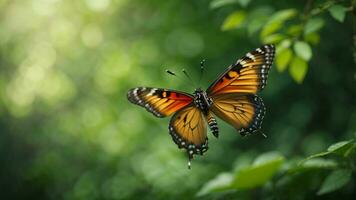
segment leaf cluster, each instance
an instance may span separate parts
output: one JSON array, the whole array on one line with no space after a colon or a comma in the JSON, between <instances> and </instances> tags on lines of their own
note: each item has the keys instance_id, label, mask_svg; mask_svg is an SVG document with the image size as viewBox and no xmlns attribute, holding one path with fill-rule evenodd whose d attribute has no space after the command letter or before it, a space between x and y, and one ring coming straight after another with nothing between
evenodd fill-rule
<instances>
[{"instance_id":1,"label":"leaf cluster","mask_svg":"<svg viewBox=\"0 0 356 200\"><path fill-rule=\"evenodd\" d=\"M304 11L293 8L291 8L274 11L268 6L248 7L251 1L239 0L215 0L211 2L210 7L214 9L234 4L238 5L239 8L229 14L225 19L221 26L222 31L227 31L239 29L242 30L247 30L249 37L255 37L258 33L261 43L271 43L276 44L277 48L276 59L276 64L278 72L283 72L288 69L290 76L298 83L302 83L308 71L313 54L313 48L319 44L320 40L320 31L325 25L325 15L321 15L325 12L329 12L330 16L342 24L349 9L345 5L351 6L351 2L345 2L329 0L316 5L311 5L315 8L308 8L307 4Z\"/></svg>"},{"instance_id":2,"label":"leaf cluster","mask_svg":"<svg viewBox=\"0 0 356 200\"><path fill-rule=\"evenodd\" d=\"M239 163L243 167L237 167L231 172L223 172L219 174L214 178L205 184L197 194L198 196L211 195L220 195L224 196L228 193L238 196L242 194L238 192L254 191L258 193L258 188L262 190L273 198L281 198L285 197L293 184L300 183L302 178L306 182L298 187L304 192L314 193L314 195L324 195L344 188L351 187L353 183L352 176L356 171L355 165L356 147L356 143L352 140L335 143L330 146L326 151L312 155L300 161L286 159L280 152L269 152L259 155L251 164ZM313 186L312 182L317 180L317 184Z\"/></svg>"}]
</instances>

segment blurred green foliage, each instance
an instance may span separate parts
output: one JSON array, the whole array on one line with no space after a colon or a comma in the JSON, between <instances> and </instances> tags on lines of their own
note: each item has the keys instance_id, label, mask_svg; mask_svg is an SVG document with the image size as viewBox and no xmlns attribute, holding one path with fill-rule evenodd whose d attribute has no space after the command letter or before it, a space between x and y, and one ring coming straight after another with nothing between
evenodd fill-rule
<instances>
[{"instance_id":1,"label":"blurred green foliage","mask_svg":"<svg viewBox=\"0 0 356 200\"><path fill-rule=\"evenodd\" d=\"M322 195L333 192L347 185L351 180L351 174L355 172L356 156L356 144L352 141L343 141L330 146L325 152L319 153L312 155L298 163L286 162L284 157L278 153L273 152L261 154L251 165L245 165L247 164L239 161L238 166L233 173L224 173L220 174L215 178L205 184L201 190L196 194L199 196L220 192L226 192L244 189L253 189L258 186L262 186L266 193L274 193L289 189L291 183L295 182L300 182L299 177L303 175L305 179L321 179L321 177L316 178L308 176L308 173L316 173L324 171L329 174L322 183L316 195ZM289 194L284 194L281 192L280 198L285 199L289 199L288 195L293 195L293 193L302 194L304 193L307 185L303 185L305 186L298 189L301 191L294 191ZM331 157L329 160L320 157ZM275 179L271 178L278 173ZM349 185L352 187L353 183Z\"/></svg>"},{"instance_id":2,"label":"blurred green foliage","mask_svg":"<svg viewBox=\"0 0 356 200\"><path fill-rule=\"evenodd\" d=\"M0 0L0 177L1 199L192 199L196 198L225 199L350 199L355 196L355 142L350 140L356 136L356 73L354 35L355 12L356 2L352 0L337 1L305 0L280 1L226 0L198 1L126 0L30 0L26 1ZM166 68L177 71L184 67L196 78L199 73L199 61L206 59L206 72L201 84L205 88L231 63L263 43L275 43L277 47L276 62L270 73L267 87L260 95L264 100L267 110L262 131L268 135L267 140L258 134L243 138L231 127L219 120L221 132L219 140L210 137L209 144L210 148L205 156L194 159L192 170L187 170L187 156L172 142L167 129L169 119L157 119L142 109L132 105L125 99L128 88L139 86L152 86L170 88L191 92L195 89L186 83L163 74ZM342 140L348 141L326 148L330 145Z\"/></svg>"}]
</instances>

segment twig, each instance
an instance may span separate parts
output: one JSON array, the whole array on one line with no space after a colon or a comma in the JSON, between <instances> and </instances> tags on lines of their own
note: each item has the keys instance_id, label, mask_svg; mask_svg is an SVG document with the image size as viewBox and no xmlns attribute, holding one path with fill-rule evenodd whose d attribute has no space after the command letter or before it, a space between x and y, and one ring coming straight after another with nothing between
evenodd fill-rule
<instances>
[{"instance_id":1,"label":"twig","mask_svg":"<svg viewBox=\"0 0 356 200\"><path fill-rule=\"evenodd\" d=\"M326 3L322 4L316 8L312 10L310 15L313 16L318 15L326 11L332 6L338 3L343 2L343 0L336 0L332 1L327 1Z\"/></svg>"},{"instance_id":2,"label":"twig","mask_svg":"<svg viewBox=\"0 0 356 200\"><path fill-rule=\"evenodd\" d=\"M307 0L306 5L305 3L303 18L305 21L309 18L310 12L311 11L314 0Z\"/></svg>"}]
</instances>

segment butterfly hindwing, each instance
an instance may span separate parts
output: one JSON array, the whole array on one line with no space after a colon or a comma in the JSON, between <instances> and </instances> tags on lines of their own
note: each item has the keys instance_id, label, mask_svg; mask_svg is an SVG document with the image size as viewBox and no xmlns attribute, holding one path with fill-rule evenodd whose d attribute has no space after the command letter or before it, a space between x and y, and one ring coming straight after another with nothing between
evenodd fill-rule
<instances>
[{"instance_id":1,"label":"butterfly hindwing","mask_svg":"<svg viewBox=\"0 0 356 200\"><path fill-rule=\"evenodd\" d=\"M170 121L169 127L169 131L172 137L173 141L177 144L179 148L183 148L187 150L188 155L191 160L194 154L198 154L202 155L203 153L207 151L208 147L207 130L207 123L204 115L199 108L191 104L174 114Z\"/></svg>"},{"instance_id":2,"label":"butterfly hindwing","mask_svg":"<svg viewBox=\"0 0 356 200\"><path fill-rule=\"evenodd\" d=\"M210 96L219 94L228 93L243 93L254 94L258 91L262 90L266 86L267 82L268 72L272 65L275 52L275 49L273 45L265 45L251 52L246 54L243 58L238 60L235 64L232 65L222 74L219 77L207 90L207 92Z\"/></svg>"},{"instance_id":3,"label":"butterfly hindwing","mask_svg":"<svg viewBox=\"0 0 356 200\"><path fill-rule=\"evenodd\" d=\"M165 117L170 115L176 112L189 104L193 101L193 97L189 94L172 90L162 89L158 88L138 87L139 88L134 88L128 91L127 96L128 100L133 103L141 106L147 108L145 109L153 114L157 117Z\"/></svg>"},{"instance_id":4,"label":"butterfly hindwing","mask_svg":"<svg viewBox=\"0 0 356 200\"><path fill-rule=\"evenodd\" d=\"M261 98L256 95L226 94L221 94L212 97L214 103L211 108L214 114L228 123L234 127L239 131L241 135L246 135L251 134L255 132L261 128L262 121L264 117L265 111L265 107Z\"/></svg>"}]
</instances>

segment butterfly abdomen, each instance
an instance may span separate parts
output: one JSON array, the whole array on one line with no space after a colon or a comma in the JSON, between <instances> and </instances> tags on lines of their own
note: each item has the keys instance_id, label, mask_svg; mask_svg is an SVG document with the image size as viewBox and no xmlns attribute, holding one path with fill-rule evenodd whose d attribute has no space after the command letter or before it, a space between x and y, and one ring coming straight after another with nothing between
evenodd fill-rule
<instances>
[{"instance_id":1,"label":"butterfly abdomen","mask_svg":"<svg viewBox=\"0 0 356 200\"><path fill-rule=\"evenodd\" d=\"M213 136L214 135L217 139L219 135L219 130L218 125L216 120L210 112L207 118L208 123L209 127L212 132Z\"/></svg>"}]
</instances>

